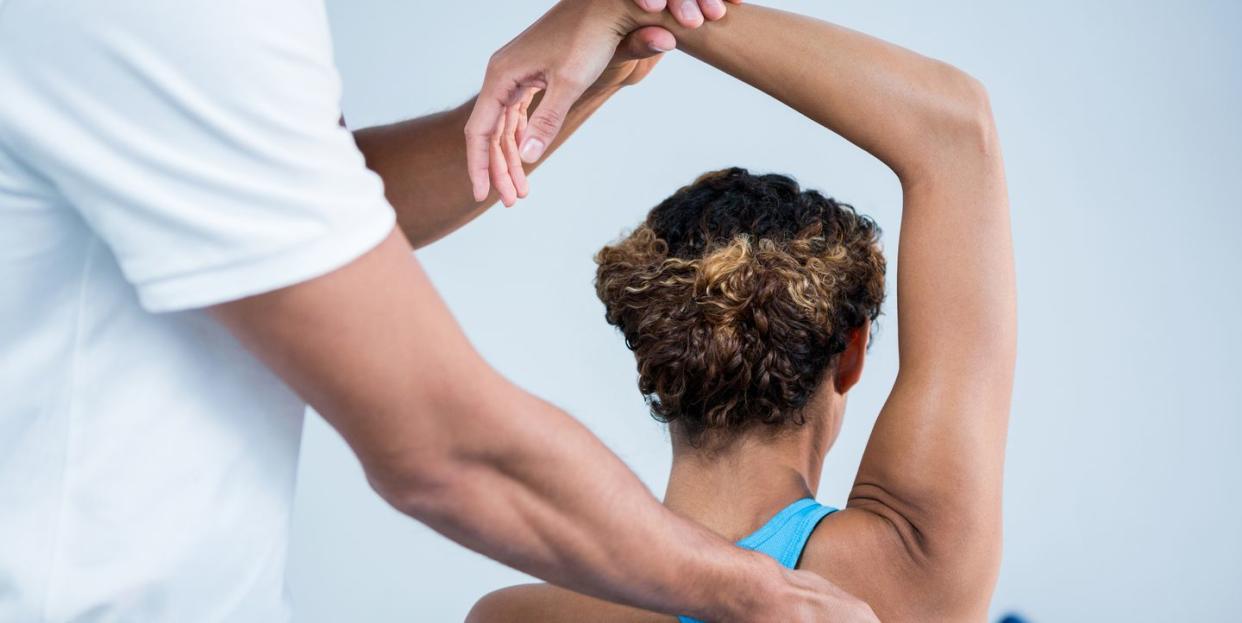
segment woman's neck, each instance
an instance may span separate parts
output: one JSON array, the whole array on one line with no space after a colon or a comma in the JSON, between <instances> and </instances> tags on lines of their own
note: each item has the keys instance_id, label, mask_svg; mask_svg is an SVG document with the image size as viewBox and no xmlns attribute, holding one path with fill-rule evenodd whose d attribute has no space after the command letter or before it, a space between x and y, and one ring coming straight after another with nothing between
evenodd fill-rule
<instances>
[{"instance_id":1,"label":"woman's neck","mask_svg":"<svg viewBox=\"0 0 1242 623\"><path fill-rule=\"evenodd\" d=\"M672 511L701 524L731 541L739 540L763 525L775 514L795 500L815 496L830 436L824 429L829 418L810 418L810 422L794 430L773 434L758 432L737 439L721 450L699 451L675 439L674 460L664 502Z\"/></svg>"}]
</instances>

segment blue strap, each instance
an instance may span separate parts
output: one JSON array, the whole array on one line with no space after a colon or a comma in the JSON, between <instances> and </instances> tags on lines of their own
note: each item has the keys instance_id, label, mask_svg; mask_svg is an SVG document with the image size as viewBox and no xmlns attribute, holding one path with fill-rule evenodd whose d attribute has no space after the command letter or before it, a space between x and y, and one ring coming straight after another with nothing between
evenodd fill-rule
<instances>
[{"instance_id":1,"label":"blue strap","mask_svg":"<svg viewBox=\"0 0 1242 623\"><path fill-rule=\"evenodd\" d=\"M777 560L782 566L792 569L796 568L811 534L822 520L837 509L821 505L811 498L804 498L789 505L756 531L738 542L737 546L763 553ZM702 623L694 619L685 616L679 618L680 623Z\"/></svg>"},{"instance_id":2,"label":"blue strap","mask_svg":"<svg viewBox=\"0 0 1242 623\"><path fill-rule=\"evenodd\" d=\"M781 556L776 559L786 568L793 569L797 567L810 536L824 518L836 511L837 509L816 504L815 508L811 509L799 518L799 524L796 529L791 532L795 536L789 540Z\"/></svg>"}]
</instances>

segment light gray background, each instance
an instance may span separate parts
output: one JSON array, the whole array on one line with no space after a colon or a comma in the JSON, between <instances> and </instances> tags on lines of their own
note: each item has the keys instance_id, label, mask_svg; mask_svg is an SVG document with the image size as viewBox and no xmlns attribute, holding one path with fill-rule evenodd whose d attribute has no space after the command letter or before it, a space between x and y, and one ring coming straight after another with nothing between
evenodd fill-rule
<instances>
[{"instance_id":1,"label":"light gray background","mask_svg":"<svg viewBox=\"0 0 1242 623\"><path fill-rule=\"evenodd\" d=\"M1187 2L1054 1L1034 2L831 2L771 0L772 4L860 29L958 65L989 86L1007 157L1020 281L1021 338L1006 486L1006 556L993 611L1021 611L1035 621L1242 621L1242 397L1239 181L1242 163L1242 4L1231 0ZM635 387L632 358L605 322L592 290L592 252L642 217L658 200L705 170L735 164L790 173L878 218L895 250L900 198L895 178L878 162L768 98L684 56L671 54L647 82L616 98L533 178L533 196L513 211L497 210L419 255L477 347L507 376L582 418L660 494L669 462L666 435L647 415ZM311 418L306 434L289 574L300 622L460 621L478 596L523 577L463 549L389 510L370 492L354 458L322 420ZM487 56L540 14L549 2L442 2L399 0L329 0L352 126L416 116L461 102L476 90ZM895 318L883 322L864 381L853 394L844 434L828 459L821 498L842 504L875 415L895 374Z\"/></svg>"}]
</instances>

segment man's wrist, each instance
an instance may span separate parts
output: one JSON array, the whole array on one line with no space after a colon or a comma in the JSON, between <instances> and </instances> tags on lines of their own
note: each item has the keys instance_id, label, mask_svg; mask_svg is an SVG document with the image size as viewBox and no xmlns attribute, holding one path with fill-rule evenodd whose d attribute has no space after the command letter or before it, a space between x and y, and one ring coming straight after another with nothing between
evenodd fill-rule
<instances>
[{"instance_id":1,"label":"man's wrist","mask_svg":"<svg viewBox=\"0 0 1242 623\"><path fill-rule=\"evenodd\" d=\"M709 614L709 620L722 621L750 621L755 619L757 615L768 611L767 605L774 596L779 594L781 582L780 566L776 561L765 555L745 550L746 560L744 564L737 565L732 568L734 573L719 587L725 590L716 590L712 600L717 611Z\"/></svg>"},{"instance_id":2,"label":"man's wrist","mask_svg":"<svg viewBox=\"0 0 1242 623\"><path fill-rule=\"evenodd\" d=\"M591 86L585 91L580 99L574 104L573 109L585 108L593 110L601 104L609 99L626 86L622 84L602 86L595 85Z\"/></svg>"}]
</instances>

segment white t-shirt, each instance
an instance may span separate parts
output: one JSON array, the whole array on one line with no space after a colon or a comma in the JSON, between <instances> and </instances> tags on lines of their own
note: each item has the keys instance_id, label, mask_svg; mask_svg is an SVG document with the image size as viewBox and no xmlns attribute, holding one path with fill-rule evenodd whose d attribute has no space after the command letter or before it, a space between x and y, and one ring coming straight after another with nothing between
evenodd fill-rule
<instances>
[{"instance_id":1,"label":"white t-shirt","mask_svg":"<svg viewBox=\"0 0 1242 623\"><path fill-rule=\"evenodd\" d=\"M374 247L391 231L395 220L378 178L367 170L350 134L338 125L340 89L322 0L103 0L75 2L0 0L0 621L274 622L289 619L283 573L304 403L202 311L204 307L292 285L337 269Z\"/></svg>"}]
</instances>

